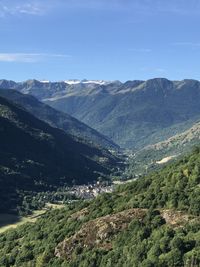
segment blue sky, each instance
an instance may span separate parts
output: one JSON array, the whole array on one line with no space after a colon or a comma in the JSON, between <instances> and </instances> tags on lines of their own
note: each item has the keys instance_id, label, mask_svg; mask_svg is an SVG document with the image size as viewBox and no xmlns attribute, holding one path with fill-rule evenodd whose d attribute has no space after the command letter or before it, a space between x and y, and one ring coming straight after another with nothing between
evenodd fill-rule
<instances>
[{"instance_id":1,"label":"blue sky","mask_svg":"<svg viewBox=\"0 0 200 267\"><path fill-rule=\"evenodd\" d=\"M4 78L19 81L35 78L40 80L44 79L55 81L70 79L87 79L124 80L145 79L156 77L164 77L175 80L187 78L200 79L200 0L194 0L73 0L29 0L25 1L11 0L0 0L0 79Z\"/></svg>"}]
</instances>

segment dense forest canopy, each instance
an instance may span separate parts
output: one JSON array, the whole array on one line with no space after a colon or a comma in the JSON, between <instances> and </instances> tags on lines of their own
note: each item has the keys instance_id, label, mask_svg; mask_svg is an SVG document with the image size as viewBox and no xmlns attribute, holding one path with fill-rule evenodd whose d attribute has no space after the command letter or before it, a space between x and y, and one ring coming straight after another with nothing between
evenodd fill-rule
<instances>
[{"instance_id":1,"label":"dense forest canopy","mask_svg":"<svg viewBox=\"0 0 200 267\"><path fill-rule=\"evenodd\" d=\"M196 147L191 154L165 167L160 171L152 173L129 184L119 186L113 194L105 194L92 201L76 202L68 205L63 209L48 212L34 224L28 224L0 235L1 244L0 255L0 266L41 266L103 266L157 266L198 266L200 262L200 227L199 218L200 210L199 199L200 193L199 189L200 177L200 149ZM94 228L95 235L88 241L85 237L89 226ZM76 244L69 257L68 255L69 248L66 244ZM104 234L105 240L101 240L101 226L107 230ZM113 228L109 221L111 215L117 228Z\"/></svg>"}]
</instances>

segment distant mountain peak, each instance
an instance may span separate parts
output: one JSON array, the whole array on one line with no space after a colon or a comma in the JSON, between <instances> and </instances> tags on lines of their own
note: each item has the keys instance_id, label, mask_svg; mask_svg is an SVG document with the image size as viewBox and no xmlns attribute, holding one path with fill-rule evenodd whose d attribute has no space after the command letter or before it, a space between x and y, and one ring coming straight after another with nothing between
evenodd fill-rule
<instances>
[{"instance_id":1,"label":"distant mountain peak","mask_svg":"<svg viewBox=\"0 0 200 267\"><path fill-rule=\"evenodd\" d=\"M79 84L81 81L76 79L73 80L69 79L71 80L66 80L63 82L69 85Z\"/></svg>"},{"instance_id":2,"label":"distant mountain peak","mask_svg":"<svg viewBox=\"0 0 200 267\"><path fill-rule=\"evenodd\" d=\"M6 88L4 89L15 86L17 84L13 81L11 80L7 80L4 79L0 80L0 87L2 88Z\"/></svg>"},{"instance_id":3,"label":"distant mountain peak","mask_svg":"<svg viewBox=\"0 0 200 267\"><path fill-rule=\"evenodd\" d=\"M147 86L154 86L165 87L171 85L173 85L173 81L171 81L165 78L152 78L154 79L150 79L145 82Z\"/></svg>"},{"instance_id":4,"label":"distant mountain peak","mask_svg":"<svg viewBox=\"0 0 200 267\"><path fill-rule=\"evenodd\" d=\"M34 85L35 86L39 86L41 83L41 81L34 79L30 79L25 82L21 82L23 85L25 83L30 86Z\"/></svg>"},{"instance_id":5,"label":"distant mountain peak","mask_svg":"<svg viewBox=\"0 0 200 267\"><path fill-rule=\"evenodd\" d=\"M50 83L50 81L48 80L40 80L41 83Z\"/></svg>"},{"instance_id":6,"label":"distant mountain peak","mask_svg":"<svg viewBox=\"0 0 200 267\"><path fill-rule=\"evenodd\" d=\"M44 83L34 80L30 80L27 82L13 83L0 80L0 88L5 89L14 89L26 94L30 94L36 97L41 101L59 110L70 114L86 124L107 136L115 142L123 147L132 147L135 149L141 148L149 144L152 144L170 137L171 127L178 133L176 125L180 123L187 125L190 119L196 121L196 118L200 116L200 81L186 79L181 81L169 80L165 78L156 78L145 81L135 80L122 83L117 81L92 80L69 80L57 82ZM164 138L164 132L167 134Z\"/></svg>"},{"instance_id":7,"label":"distant mountain peak","mask_svg":"<svg viewBox=\"0 0 200 267\"><path fill-rule=\"evenodd\" d=\"M65 80L64 82L69 85L82 84L91 84L104 85L112 82L101 80L89 80L85 79L81 80L74 79L70 80L72 79L68 80Z\"/></svg>"}]
</instances>

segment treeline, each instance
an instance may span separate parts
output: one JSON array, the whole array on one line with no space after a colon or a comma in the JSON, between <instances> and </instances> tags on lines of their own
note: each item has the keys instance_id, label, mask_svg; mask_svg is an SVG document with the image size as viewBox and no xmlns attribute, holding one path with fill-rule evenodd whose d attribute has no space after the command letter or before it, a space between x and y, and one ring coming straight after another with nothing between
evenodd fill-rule
<instances>
[{"instance_id":1,"label":"treeline","mask_svg":"<svg viewBox=\"0 0 200 267\"><path fill-rule=\"evenodd\" d=\"M199 215L200 211L200 186L199 188L200 180L200 149L197 147L195 147L190 155L186 156L179 160L170 164L169 164L159 171L153 172L146 176L141 179L136 180L134 183L128 184L118 187L118 193L127 192L124 195L124 199L126 199L126 207L161 208L165 207L166 208L182 210L190 213L195 215Z\"/></svg>"},{"instance_id":2,"label":"treeline","mask_svg":"<svg viewBox=\"0 0 200 267\"><path fill-rule=\"evenodd\" d=\"M39 210L43 208L44 208L47 203L56 204L61 204L59 203L66 204L72 200L76 200L77 198L76 196L69 193L68 191L68 187L57 187L59 188L54 188L54 190L42 192L20 191L19 194L21 201L18 205L16 209L16 213L20 216L24 216L29 215L35 210Z\"/></svg>"}]
</instances>

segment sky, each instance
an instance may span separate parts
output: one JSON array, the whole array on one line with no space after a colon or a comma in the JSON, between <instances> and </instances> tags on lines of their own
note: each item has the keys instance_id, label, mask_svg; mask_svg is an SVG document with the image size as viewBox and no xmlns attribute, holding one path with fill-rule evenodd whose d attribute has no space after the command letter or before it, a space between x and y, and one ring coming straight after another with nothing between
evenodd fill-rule
<instances>
[{"instance_id":1,"label":"sky","mask_svg":"<svg viewBox=\"0 0 200 267\"><path fill-rule=\"evenodd\" d=\"M0 0L0 79L6 79L20 81L31 79L58 81L72 79L107 80L118 80L122 81L133 80L144 80L157 77L163 77L173 80L179 80L188 78L200 80L200 0L67 0Z\"/></svg>"}]
</instances>

